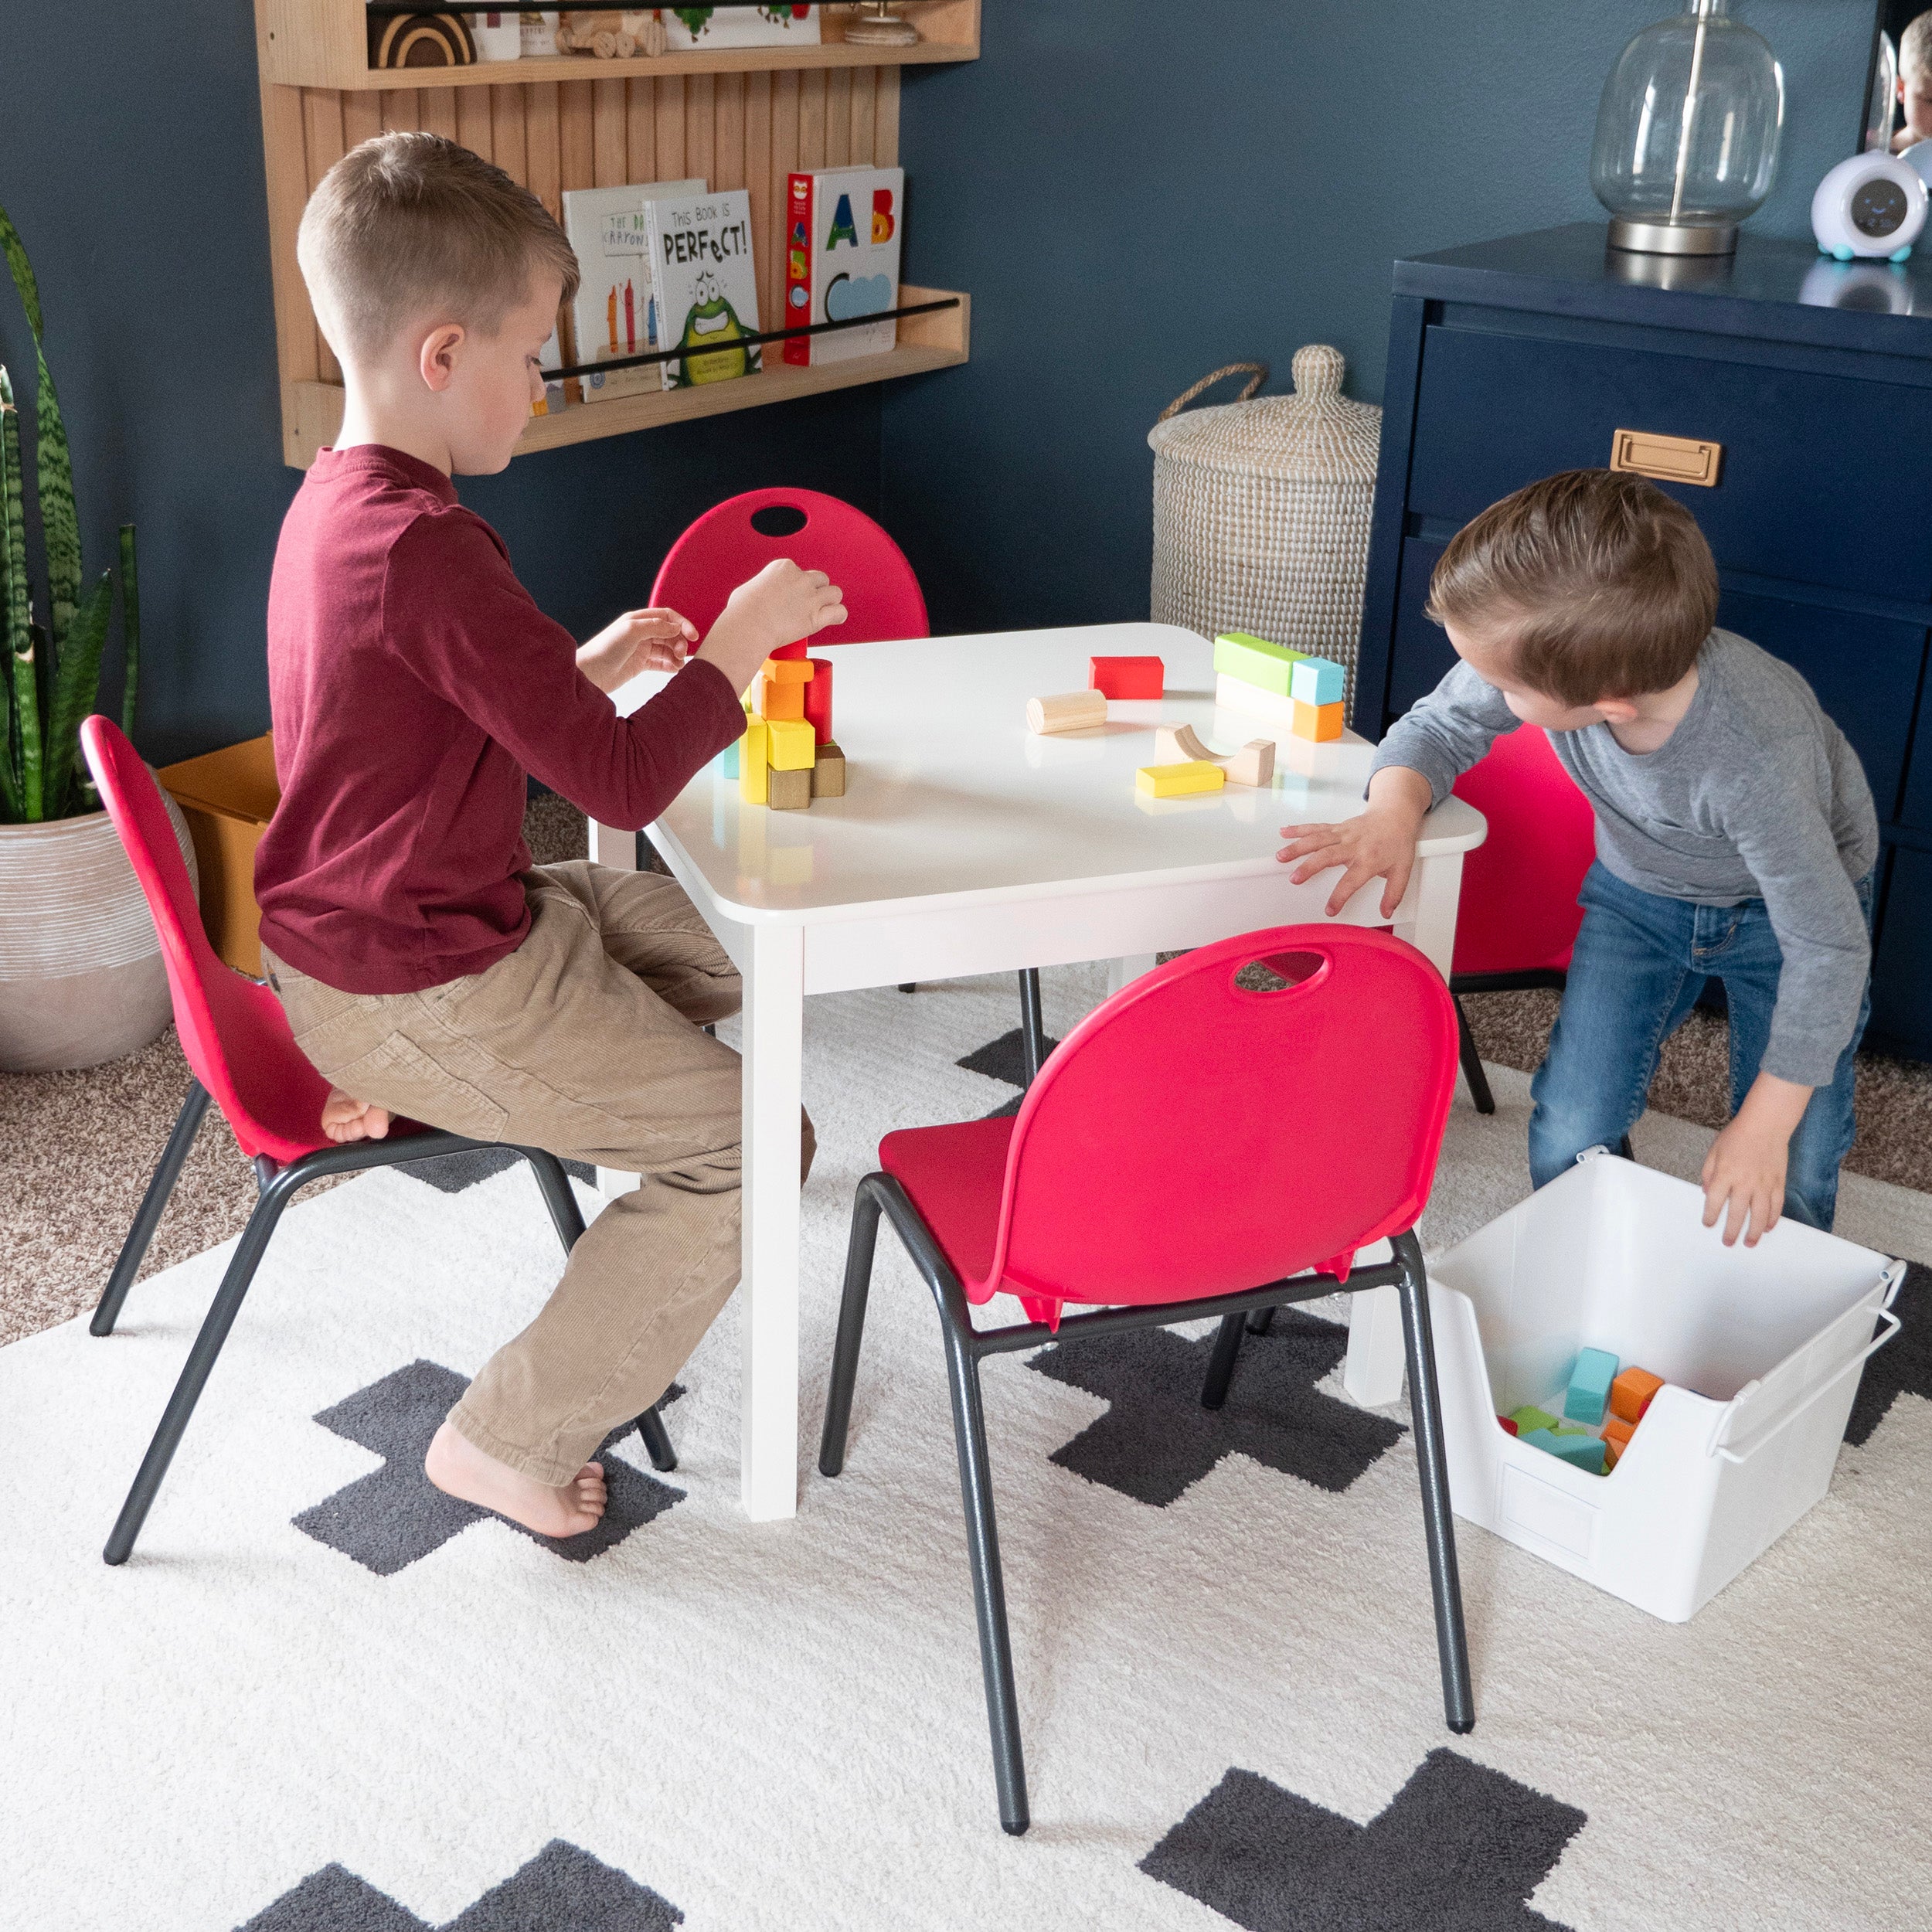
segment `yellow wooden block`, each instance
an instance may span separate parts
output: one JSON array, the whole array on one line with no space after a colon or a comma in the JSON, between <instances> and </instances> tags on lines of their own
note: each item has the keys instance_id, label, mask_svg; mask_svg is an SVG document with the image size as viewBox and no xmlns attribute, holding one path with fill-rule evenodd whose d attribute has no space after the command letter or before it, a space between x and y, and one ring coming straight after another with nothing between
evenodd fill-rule
<instances>
[{"instance_id":1,"label":"yellow wooden block","mask_svg":"<svg viewBox=\"0 0 1932 1932\"><path fill-rule=\"evenodd\" d=\"M747 732L740 743L740 788L742 801L765 805L768 800L769 726L764 719L754 716L748 719Z\"/></svg>"},{"instance_id":2,"label":"yellow wooden block","mask_svg":"<svg viewBox=\"0 0 1932 1932\"><path fill-rule=\"evenodd\" d=\"M1221 789L1225 785L1226 774L1220 765L1200 760L1182 763L1144 767L1138 770L1136 781L1138 790L1155 798L1176 797Z\"/></svg>"},{"instance_id":3,"label":"yellow wooden block","mask_svg":"<svg viewBox=\"0 0 1932 1932\"><path fill-rule=\"evenodd\" d=\"M811 681L815 674L814 662L808 658L793 659L768 658L764 664L761 674L767 681L775 683L803 684Z\"/></svg>"},{"instance_id":4,"label":"yellow wooden block","mask_svg":"<svg viewBox=\"0 0 1932 1932\"><path fill-rule=\"evenodd\" d=\"M815 733L811 726L801 719L774 719L767 716L766 720L769 760L774 770L810 771L815 763L816 750ZM795 691L802 687L783 687Z\"/></svg>"},{"instance_id":5,"label":"yellow wooden block","mask_svg":"<svg viewBox=\"0 0 1932 1932\"><path fill-rule=\"evenodd\" d=\"M804 685L797 682L775 682L768 675L760 678L759 710L768 721L799 721L804 718Z\"/></svg>"},{"instance_id":6,"label":"yellow wooden block","mask_svg":"<svg viewBox=\"0 0 1932 1932\"><path fill-rule=\"evenodd\" d=\"M1340 739L1345 727L1344 705L1340 700L1317 706L1298 699L1293 701L1292 735L1312 742L1327 742Z\"/></svg>"}]
</instances>

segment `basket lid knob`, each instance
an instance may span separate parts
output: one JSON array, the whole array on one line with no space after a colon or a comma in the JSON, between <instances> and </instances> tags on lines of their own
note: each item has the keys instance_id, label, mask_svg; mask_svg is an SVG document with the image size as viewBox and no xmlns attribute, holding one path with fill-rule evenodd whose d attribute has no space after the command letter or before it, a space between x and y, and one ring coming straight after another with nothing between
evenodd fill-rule
<instances>
[{"instance_id":1,"label":"basket lid knob","mask_svg":"<svg viewBox=\"0 0 1932 1932\"><path fill-rule=\"evenodd\" d=\"M1291 360L1291 374L1295 395L1312 400L1325 400L1339 396L1345 372L1345 359L1339 351L1329 345L1311 344L1298 350Z\"/></svg>"}]
</instances>

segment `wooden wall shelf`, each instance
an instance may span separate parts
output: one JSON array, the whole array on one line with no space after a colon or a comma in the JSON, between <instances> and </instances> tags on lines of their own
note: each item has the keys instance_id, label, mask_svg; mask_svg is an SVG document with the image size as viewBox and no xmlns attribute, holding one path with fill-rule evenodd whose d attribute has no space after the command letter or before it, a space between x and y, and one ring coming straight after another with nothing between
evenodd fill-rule
<instances>
[{"instance_id":1,"label":"wooden wall shelf","mask_svg":"<svg viewBox=\"0 0 1932 1932\"><path fill-rule=\"evenodd\" d=\"M295 233L311 189L349 148L381 131L425 129L462 142L524 183L560 219L562 190L702 175L714 189L750 191L762 325L780 325L786 179L794 170L899 162L900 70L905 63L978 57L980 0L915 0L907 10L928 38L920 48L853 48L836 39L816 48L730 50L621 62L565 58L371 74L366 66L362 0L255 0L284 461L304 468L337 431L342 406L339 368L318 330L295 257ZM784 365L771 345L764 373L732 382L571 406L556 416L532 419L519 454L948 366L968 359L969 318L961 308L900 321L897 348L886 355L804 369ZM906 304L947 292L902 288Z\"/></svg>"},{"instance_id":2,"label":"wooden wall shelf","mask_svg":"<svg viewBox=\"0 0 1932 1932\"><path fill-rule=\"evenodd\" d=\"M443 85L462 87L647 76L650 77L924 64L974 60L978 57L980 0L903 0L906 17L921 30L920 43L903 49L849 45L843 40L844 15L823 15L824 39L820 45L672 53L655 57L604 61L586 56L555 56L520 61L481 63L462 69L403 70ZM396 70L371 70L367 62L366 17L362 0L268 0L259 10L262 77L280 85L362 91L393 89L400 77Z\"/></svg>"}]
</instances>

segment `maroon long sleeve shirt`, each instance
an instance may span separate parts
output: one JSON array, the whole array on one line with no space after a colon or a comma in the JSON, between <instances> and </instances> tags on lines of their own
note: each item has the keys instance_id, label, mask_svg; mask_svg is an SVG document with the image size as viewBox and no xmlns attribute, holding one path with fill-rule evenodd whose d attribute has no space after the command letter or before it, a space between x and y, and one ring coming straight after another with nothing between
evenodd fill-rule
<instances>
[{"instance_id":1,"label":"maroon long sleeve shirt","mask_svg":"<svg viewBox=\"0 0 1932 1932\"><path fill-rule=\"evenodd\" d=\"M519 877L532 862L521 834L529 773L604 824L640 828L655 818L700 767L743 732L743 713L726 677L710 664L691 664L628 719L577 668L573 637L542 614L512 573L505 545L486 522L458 504L451 481L434 467L386 447L365 446L320 453L290 509L281 534L268 602L267 651L280 804L258 847L255 875L264 944L297 969L345 992L417 992L487 968L516 948L530 923Z\"/></svg>"}]
</instances>

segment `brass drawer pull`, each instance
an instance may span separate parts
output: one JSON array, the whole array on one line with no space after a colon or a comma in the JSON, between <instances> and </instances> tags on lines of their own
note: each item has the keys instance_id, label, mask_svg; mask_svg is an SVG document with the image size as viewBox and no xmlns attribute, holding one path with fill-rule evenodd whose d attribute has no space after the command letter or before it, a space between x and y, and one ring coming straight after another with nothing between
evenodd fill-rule
<instances>
[{"instance_id":1,"label":"brass drawer pull","mask_svg":"<svg viewBox=\"0 0 1932 1932\"><path fill-rule=\"evenodd\" d=\"M1709 487L1717 485L1723 446L1708 440L1663 435L1621 428L1614 432L1610 468L1612 471L1637 473L1657 480Z\"/></svg>"}]
</instances>

